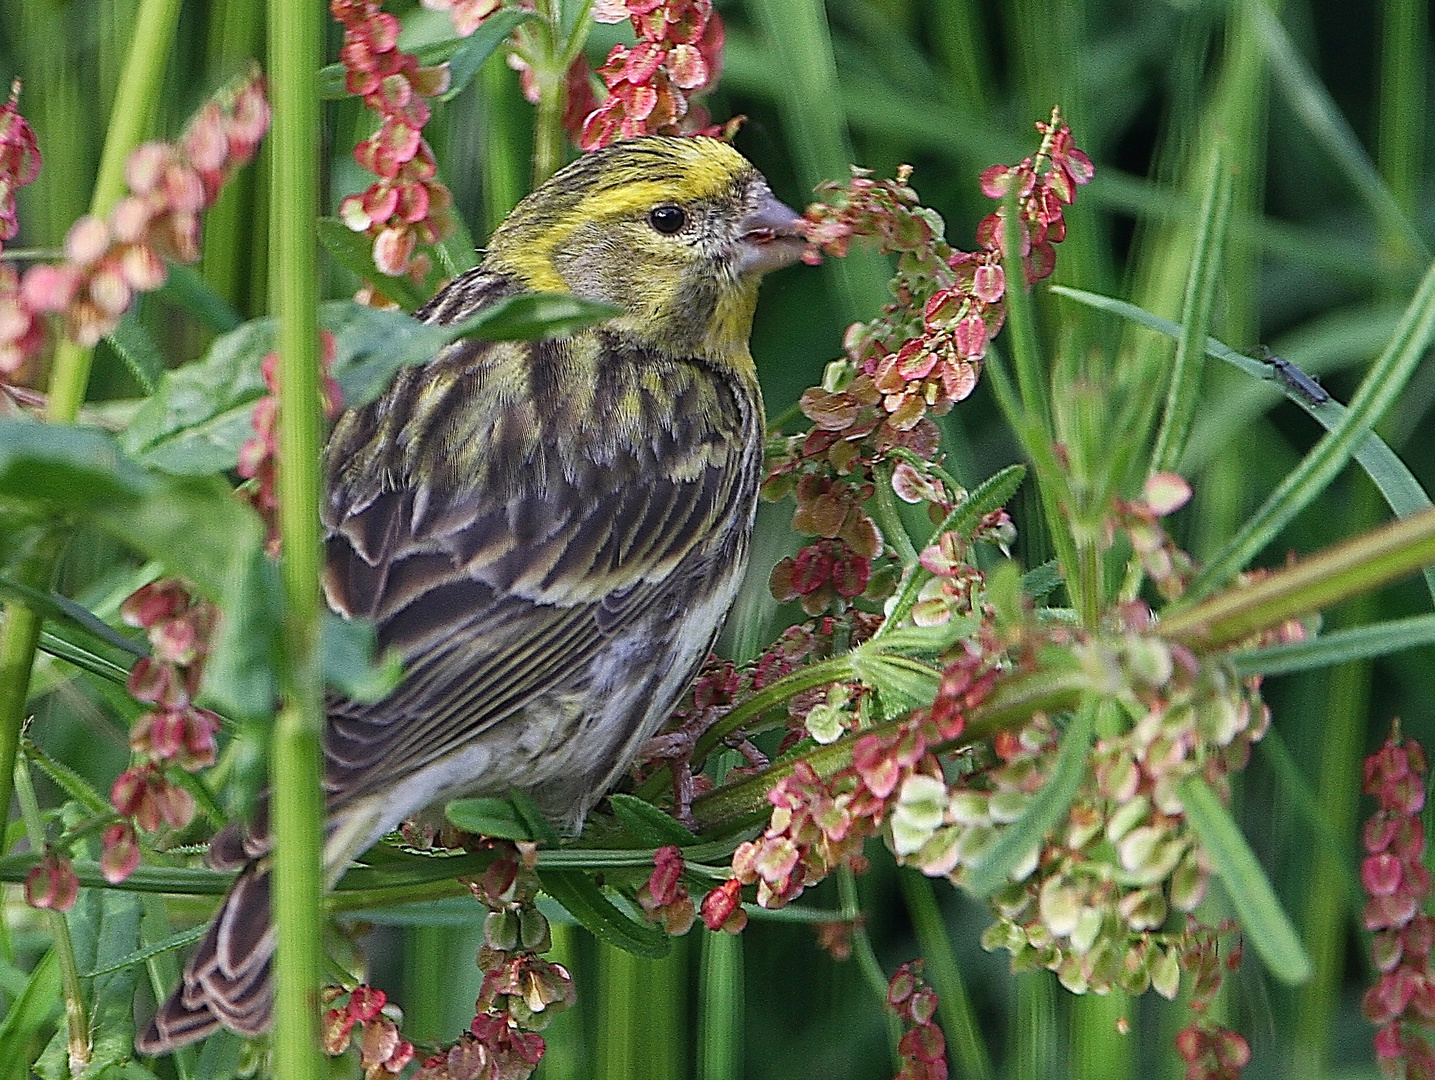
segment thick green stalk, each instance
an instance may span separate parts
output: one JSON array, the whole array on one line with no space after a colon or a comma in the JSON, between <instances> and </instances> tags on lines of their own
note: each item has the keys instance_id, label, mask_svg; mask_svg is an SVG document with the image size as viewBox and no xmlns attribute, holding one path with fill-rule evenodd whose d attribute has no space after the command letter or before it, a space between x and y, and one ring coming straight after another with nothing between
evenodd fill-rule
<instances>
[{"instance_id":1,"label":"thick green stalk","mask_svg":"<svg viewBox=\"0 0 1435 1080\"><path fill-rule=\"evenodd\" d=\"M137 17L135 33L111 120L90 211L106 214L125 192L124 162L152 126L164 72L178 19L180 0L143 0ZM6 605L3 631L0 635L0 826L8 815L11 782L40 625L39 616L14 603ZM46 416L49 420L68 423L76 419L88 385L91 352L63 339L55 354ZM43 575L38 572L31 584L43 584Z\"/></svg>"},{"instance_id":2,"label":"thick green stalk","mask_svg":"<svg viewBox=\"0 0 1435 1080\"><path fill-rule=\"evenodd\" d=\"M323 807L320 789L320 747L324 719L319 658L321 616L319 507L322 428L319 391L318 260L316 225L320 194L317 149L321 144L319 95L315 73L321 64L322 17L317 7L270 0L269 19L272 108L272 202L269 245L276 266L273 305L278 321L280 403L278 493L286 604L284 626L287 655L284 702L273 731L270 773L275 851L272 901L277 931L274 1060L282 1080L315 1080L324 1072L318 1037L318 992L321 968Z\"/></svg>"},{"instance_id":3,"label":"thick green stalk","mask_svg":"<svg viewBox=\"0 0 1435 1080\"><path fill-rule=\"evenodd\" d=\"M1341 601L1367 593L1435 563L1435 508L1406 517L1330 548L1250 584L1235 587L1161 618L1161 636L1207 650L1214 650L1301 615L1325 609Z\"/></svg>"},{"instance_id":4,"label":"thick green stalk","mask_svg":"<svg viewBox=\"0 0 1435 1080\"><path fill-rule=\"evenodd\" d=\"M704 932L701 937L701 955L699 980L700 1008L698 1024L697 1080L739 1080L743 1075L743 1038L745 1006L743 936L719 932Z\"/></svg>"}]
</instances>

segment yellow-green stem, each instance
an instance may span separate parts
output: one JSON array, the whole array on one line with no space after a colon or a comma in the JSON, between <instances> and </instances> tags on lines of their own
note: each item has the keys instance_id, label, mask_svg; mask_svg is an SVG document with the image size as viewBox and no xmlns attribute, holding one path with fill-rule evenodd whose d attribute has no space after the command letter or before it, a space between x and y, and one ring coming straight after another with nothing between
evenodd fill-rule
<instances>
[{"instance_id":1,"label":"yellow-green stem","mask_svg":"<svg viewBox=\"0 0 1435 1080\"><path fill-rule=\"evenodd\" d=\"M90 1046L86 1012L78 967L65 913L51 908L45 911L51 934L52 947L61 973L62 996L64 1000L68 1047L68 1060L71 1076L80 1076L89 1064ZM28 840L32 849L38 853L45 849L45 833L38 802L25 764L19 761L14 768L13 777Z\"/></svg>"},{"instance_id":2,"label":"yellow-green stem","mask_svg":"<svg viewBox=\"0 0 1435 1080\"><path fill-rule=\"evenodd\" d=\"M324 719L319 654L322 604L319 589L321 546L318 517L322 428L319 391L318 260L316 225L319 202L320 105L315 74L321 64L322 15L311 5L269 0L269 17L272 108L272 198L269 245L276 267L273 307L278 320L279 382L278 496L285 593L284 636L287 650L283 705L273 732L270 769L275 847L272 903L277 932L274 1060L280 1080L316 1080L324 1071L318 1036L318 992L321 972L323 803L320 788L321 737Z\"/></svg>"}]
</instances>

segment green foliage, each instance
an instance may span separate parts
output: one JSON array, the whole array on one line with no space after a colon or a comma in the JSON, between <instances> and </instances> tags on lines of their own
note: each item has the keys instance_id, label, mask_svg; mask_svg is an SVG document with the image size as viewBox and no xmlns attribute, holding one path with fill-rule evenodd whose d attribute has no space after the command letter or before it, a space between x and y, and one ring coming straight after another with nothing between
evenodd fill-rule
<instances>
[{"instance_id":1,"label":"green foliage","mask_svg":"<svg viewBox=\"0 0 1435 1080\"><path fill-rule=\"evenodd\" d=\"M1379 17L1324 1L1282 23L1262 6L1013 3L990 28L968 1L752 0L724 5L729 49L713 116L750 115L737 140L792 205L855 162L888 176L900 161L917 163L912 182L961 248L988 207L975 193L981 168L1030 153L1029 122L1058 99L1098 172L1071 216L1056 283L1016 302L977 395L941 420L945 470L971 494L940 524L895 504L880 528L914 553L950 529L969 539L987 512L1010 507L1019 535L1010 562L979 557L999 624L1081 625L1142 592L1123 548L1099 549L1109 497L1134 498L1151 467L1174 468L1193 483L1195 500L1164 524L1206 567L1191 596L1221 596L1238 571L1325 548L1379 521L1428 510L1434 385L1422 366L1435 326L1422 155L1428 41L1414 4L1386 3ZM139 710L118 691L145 645L119 625L112 570L145 563L187 579L225 611L203 692L235 727L218 775L240 808L264 785L274 709L292 673L281 572L265 557L265 523L232 495L232 474L265 387L258 365L277 340L265 303L267 190L259 177L237 202L241 237L205 275L175 264L155 298L123 319L96 356L91 399L80 426L0 420L0 599L37 613L46 675L23 702L48 803L102 807L111 780L88 752ZM1257 1034L1254 1074L1293 1057L1302 1076L1372 1068L1355 1007L1365 973L1342 970L1351 947L1358 776L1332 777L1321 762L1356 757L1395 713L1427 746L1435 727L1428 686L1435 569L1422 582L1392 585L1298 643L1241 648L1230 657L1240 676L1264 673L1275 725L1229 810L1197 779L1181 795L1249 943L1276 981L1310 988L1226 995L1220 1008ZM702 969L663 968L703 1002L702 1076L891 1076L871 974L925 952L958 1076L1056 1076L1098 1059L1114 1080L1174 1056L1150 1009L1076 1007L1037 977L1017 981L977 947L985 911L941 883L912 878L872 843L873 870L839 907L827 885L739 939L704 937ZM672 781L665 766L595 816L581 845L563 842L523 797L452 802L447 820L469 831L539 843L543 888L587 931L573 959L581 1005L596 992L599 945L658 959L672 942L630 902L661 845L683 848L695 894L770 809L760 780L697 803L697 834L658 808ZM20 193L23 244L55 244L86 203L130 24L116 5L83 0L65 18L106 31L81 41L34 5L11 5L0 50L47 155L42 183ZM430 130L463 219L479 222L529 168L522 102L491 99L505 84L503 40L538 15L508 8L466 40L398 4L424 64L449 60L453 75ZM934 575L908 564L889 620L875 639L766 686L696 744L699 759L742 732L774 752L788 701L842 679L876 690L863 722L876 727L934 701L948 648L971 635L975 621L899 626ZM868 251L810 273L791 271L766 286L753 343L771 414L781 414L841 351L842 329L888 302L882 258ZM77 859L81 898L68 918L94 1042L89 1077L150 1077L132 1057L134 989L146 962L193 939L192 930L141 934L138 893L107 890L94 857ZM568 296L520 297L448 331L334 298L321 311L338 347L333 372L350 407L372 401L399 371L463 335L498 340L562 335L611 313ZM977 896L992 895L1072 805L1103 723L1069 657L1027 688L1008 686L961 739L977 744L1041 707L1064 714L1055 771L966 880ZM58 954L34 923L1 936L0 1077L42 1075L67 1073ZM452 923L456 872L482 874L483 857L420 858L381 848L345 880L334 903L382 921ZM401 675L392 658L374 657L372 629L327 617L319 657L323 682L358 700L382 698ZM147 79L188 105L233 71L183 22ZM358 187L351 156L356 109L337 64L320 71L332 187L325 209ZM129 887L162 894L182 925L199 915L190 895L219 893L225 877L152 853ZM1327 381L1335 399L1318 407L1273 382L1253 353L1260 340ZM856 963L834 964L795 923L861 911ZM334 268L374 279L370 239L327 217L317 230ZM426 282L384 278L382 289L408 313L474 255L462 231ZM179 1076L234 1076L243 1064L238 1040L213 1038ZM780 514L755 537L754 594L793 542ZM793 613L757 602L740 638L766 645ZM1406 29L1373 67L1348 61L1387 20ZM584 1075L559 1038L539 1078ZM441 957L411 978L446 984L466 955ZM682 1045L671 994L650 1039ZM20 881L35 857L5 848L0 879ZM177 132L180 107L162 104L152 134ZM1371 483L1372 517L1346 514ZM617 36L595 29L594 62ZM1133 1023L1134 1035L1113 1034L1113 1014ZM596 1030L594 1011L564 1023Z\"/></svg>"}]
</instances>

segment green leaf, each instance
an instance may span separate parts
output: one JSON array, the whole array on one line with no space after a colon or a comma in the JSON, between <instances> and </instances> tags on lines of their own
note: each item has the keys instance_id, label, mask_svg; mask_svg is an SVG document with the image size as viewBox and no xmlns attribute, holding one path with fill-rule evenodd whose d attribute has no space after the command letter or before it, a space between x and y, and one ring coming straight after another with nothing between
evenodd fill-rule
<instances>
[{"instance_id":1,"label":"green leaf","mask_svg":"<svg viewBox=\"0 0 1435 1080\"><path fill-rule=\"evenodd\" d=\"M496 12L484 21L475 32L467 38L451 42L437 43L429 48L452 47L448 58L450 66L450 87L438 100L448 102L464 90L482 65L494 51L519 25L536 17L536 13L515 8L505 8ZM424 50L420 48L419 53L423 65L435 62L423 58Z\"/></svg>"},{"instance_id":2,"label":"green leaf","mask_svg":"<svg viewBox=\"0 0 1435 1080\"><path fill-rule=\"evenodd\" d=\"M226 300L207 283L193 267L175 263L167 263L167 280L155 294L195 316L216 333L226 333L235 329L243 322L242 318Z\"/></svg>"},{"instance_id":3,"label":"green leaf","mask_svg":"<svg viewBox=\"0 0 1435 1080\"><path fill-rule=\"evenodd\" d=\"M31 972L23 992L17 999L10 1001L7 1013L0 1023L0 1080L25 1080L29 1075L30 1043L60 1009L60 975L58 963L53 949L48 949Z\"/></svg>"},{"instance_id":4,"label":"green leaf","mask_svg":"<svg viewBox=\"0 0 1435 1080\"><path fill-rule=\"evenodd\" d=\"M485 797L455 800L448 803L445 808L445 817L458 828L471 833L496 839L519 840L533 840L529 826L509 799Z\"/></svg>"},{"instance_id":5,"label":"green leaf","mask_svg":"<svg viewBox=\"0 0 1435 1080\"><path fill-rule=\"evenodd\" d=\"M205 666L202 687L204 693L220 711L233 719L256 719L270 716L280 692L277 672L281 670L283 659L282 632L283 595L278 568L259 551L253 551L238 585L227 598L208 661Z\"/></svg>"},{"instance_id":6,"label":"green leaf","mask_svg":"<svg viewBox=\"0 0 1435 1080\"><path fill-rule=\"evenodd\" d=\"M615 793L609 796L609 803L616 817L631 835L639 839L643 845L656 848L671 845L682 847L697 842L697 837L670 815L642 799L626 793Z\"/></svg>"},{"instance_id":7,"label":"green leaf","mask_svg":"<svg viewBox=\"0 0 1435 1080\"><path fill-rule=\"evenodd\" d=\"M581 924L602 942L631 953L652 958L660 958L668 954L672 945L667 935L654 924L635 921L615 906L585 873L573 870L546 870L539 873L543 889Z\"/></svg>"},{"instance_id":8,"label":"green leaf","mask_svg":"<svg viewBox=\"0 0 1435 1080\"><path fill-rule=\"evenodd\" d=\"M851 654L851 668L855 677L879 692L888 718L916 709L930 706L935 699L942 674L935 669L905 657L885 655L876 648L880 644L877 638L853 650Z\"/></svg>"},{"instance_id":9,"label":"green leaf","mask_svg":"<svg viewBox=\"0 0 1435 1080\"><path fill-rule=\"evenodd\" d=\"M194 1069L192 1080L231 1080L241 1074L240 1067L246 1043L242 1037L225 1029L221 1029L203 1040L203 1047Z\"/></svg>"},{"instance_id":10,"label":"green leaf","mask_svg":"<svg viewBox=\"0 0 1435 1080\"><path fill-rule=\"evenodd\" d=\"M964 884L969 891L980 897L989 896L1006 883L1013 868L1035 848L1039 846L1061 817L1069 811L1086 773L1088 756L1094 736L1096 707L1084 701L1075 718L1063 734L1052 774L1033 797L1022 817L1002 832L1000 837L983 859L971 868Z\"/></svg>"},{"instance_id":11,"label":"green leaf","mask_svg":"<svg viewBox=\"0 0 1435 1080\"><path fill-rule=\"evenodd\" d=\"M376 660L376 634L372 623L366 620L346 620L331 612L324 612L321 664L326 685L336 689L353 701L371 703L384 699L398 686L403 674L402 662L398 654L392 650Z\"/></svg>"},{"instance_id":12,"label":"green leaf","mask_svg":"<svg viewBox=\"0 0 1435 1080\"><path fill-rule=\"evenodd\" d=\"M1425 645L1435 644L1435 613L1375 623L1365 626L1323 634L1300 642L1264 648L1243 650L1233 653L1230 658L1238 674L1243 677L1255 674L1276 675L1336 666L1352 661L1367 659Z\"/></svg>"},{"instance_id":13,"label":"green leaf","mask_svg":"<svg viewBox=\"0 0 1435 1080\"><path fill-rule=\"evenodd\" d=\"M55 760L45 753L27 736L23 741L23 749L26 760L38 768L73 800L85 808L90 814L106 817L114 813L114 809L107 798L94 789L91 784L67 765Z\"/></svg>"},{"instance_id":14,"label":"green leaf","mask_svg":"<svg viewBox=\"0 0 1435 1080\"><path fill-rule=\"evenodd\" d=\"M509 791L509 796L520 818L527 824L532 838L549 847L557 847L561 841L560 835L527 792L513 786Z\"/></svg>"},{"instance_id":15,"label":"green leaf","mask_svg":"<svg viewBox=\"0 0 1435 1080\"><path fill-rule=\"evenodd\" d=\"M1059 566L1055 560L1050 560L1021 576L1021 591L1035 600L1044 599L1056 590L1063 582Z\"/></svg>"},{"instance_id":16,"label":"green leaf","mask_svg":"<svg viewBox=\"0 0 1435 1080\"><path fill-rule=\"evenodd\" d=\"M450 328L455 338L466 337L495 341L516 340L539 340L565 336L585 327L599 323L620 314L619 310L611 306L564 293L524 293L499 301L472 318Z\"/></svg>"},{"instance_id":17,"label":"green leaf","mask_svg":"<svg viewBox=\"0 0 1435 1080\"><path fill-rule=\"evenodd\" d=\"M158 346L139 320L136 311L132 308L122 318L111 333L105 339L124 362L146 394L153 394L166 368L165 359Z\"/></svg>"},{"instance_id":18,"label":"green leaf","mask_svg":"<svg viewBox=\"0 0 1435 1080\"><path fill-rule=\"evenodd\" d=\"M90 978L114 973L143 963L161 954L172 950L186 947L201 939L209 929L205 923L174 934L160 942L146 946L108 963L103 967L81 973L81 978Z\"/></svg>"},{"instance_id":19,"label":"green leaf","mask_svg":"<svg viewBox=\"0 0 1435 1080\"><path fill-rule=\"evenodd\" d=\"M1191 775L1179 785L1179 792L1187 818L1210 857L1215 871L1221 878L1246 935L1267 967L1276 978L1289 985L1306 982L1312 974L1312 965L1302 943L1241 831L1227 810L1199 775Z\"/></svg>"},{"instance_id":20,"label":"green leaf","mask_svg":"<svg viewBox=\"0 0 1435 1080\"><path fill-rule=\"evenodd\" d=\"M337 263L372 285L407 312L416 311L428 298L428 292L415 284L406 276L392 277L380 270L373 261L373 239L363 232L355 232L337 218L325 217L318 220L318 236L321 243Z\"/></svg>"},{"instance_id":21,"label":"green leaf","mask_svg":"<svg viewBox=\"0 0 1435 1080\"><path fill-rule=\"evenodd\" d=\"M881 651L889 653L912 654L935 656L945 651L957 642L974 634L979 628L978 620L968 617L955 617L940 625L923 627L914 625L898 627L882 636L880 640Z\"/></svg>"}]
</instances>

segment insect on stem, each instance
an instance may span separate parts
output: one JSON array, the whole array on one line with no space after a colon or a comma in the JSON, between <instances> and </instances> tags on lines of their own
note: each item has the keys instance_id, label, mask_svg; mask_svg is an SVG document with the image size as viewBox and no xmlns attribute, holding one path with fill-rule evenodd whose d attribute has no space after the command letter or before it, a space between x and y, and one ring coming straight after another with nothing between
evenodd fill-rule
<instances>
[{"instance_id":1,"label":"insect on stem","mask_svg":"<svg viewBox=\"0 0 1435 1080\"><path fill-rule=\"evenodd\" d=\"M1324 404L1330 400L1330 395L1316 380L1296 365L1282 357L1274 354L1266 346L1261 346L1258 359L1271 366L1275 379L1287 389L1299 396L1313 406Z\"/></svg>"}]
</instances>

